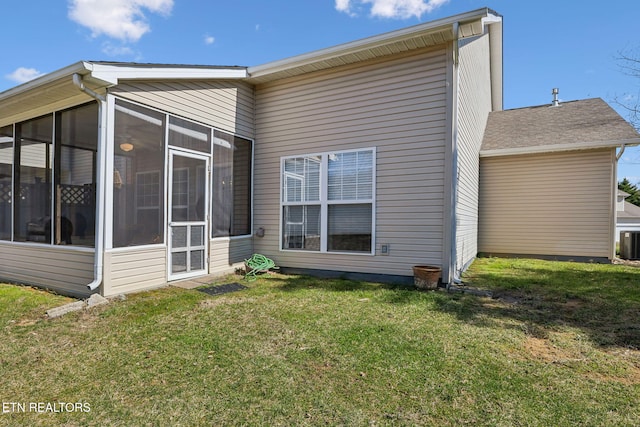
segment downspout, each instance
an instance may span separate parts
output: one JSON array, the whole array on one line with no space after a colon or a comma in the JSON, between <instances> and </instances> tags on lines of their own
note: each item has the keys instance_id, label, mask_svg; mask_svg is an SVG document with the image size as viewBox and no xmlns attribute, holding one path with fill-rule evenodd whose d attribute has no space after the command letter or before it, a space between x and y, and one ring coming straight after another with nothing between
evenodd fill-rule
<instances>
[{"instance_id":1,"label":"downspout","mask_svg":"<svg viewBox=\"0 0 640 427\"><path fill-rule=\"evenodd\" d=\"M451 241L448 279L446 289L449 290L453 283L457 284L461 282L459 273L456 268L457 264L457 220L458 176L458 157L457 134L458 105L459 61L459 23L455 22L453 25L454 38L453 49L452 103L452 131L451 135L452 139L452 148L451 191L450 204L451 202L451 214L450 241Z\"/></svg>"},{"instance_id":2,"label":"downspout","mask_svg":"<svg viewBox=\"0 0 640 427\"><path fill-rule=\"evenodd\" d=\"M82 76L76 73L72 77L73 84L83 92L95 99L98 103L99 119L98 125L99 129L98 146L96 164L97 169L96 174L97 183L96 188L96 198L97 216L95 226L95 244L94 267L94 280L86 286L91 292L100 286L103 280L103 262L105 245L104 240L105 207L103 202L105 193L106 179L104 161L106 158L106 131L107 117L106 98L85 86L82 79Z\"/></svg>"},{"instance_id":3,"label":"downspout","mask_svg":"<svg viewBox=\"0 0 640 427\"><path fill-rule=\"evenodd\" d=\"M611 261L616 257L616 243L617 219L617 205L618 183L617 177L618 165L620 159L624 153L626 148L626 143L621 143L619 152L615 156L615 160L613 163L613 170L611 179L612 193L612 206L610 214L612 218L610 224L610 237L611 241L609 246Z\"/></svg>"}]
</instances>

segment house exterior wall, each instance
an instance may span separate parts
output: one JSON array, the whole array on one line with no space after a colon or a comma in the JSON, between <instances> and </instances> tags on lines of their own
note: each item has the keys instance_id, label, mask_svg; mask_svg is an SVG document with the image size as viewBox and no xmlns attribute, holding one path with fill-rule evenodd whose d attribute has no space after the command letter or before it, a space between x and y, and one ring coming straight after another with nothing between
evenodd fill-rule
<instances>
[{"instance_id":1,"label":"house exterior wall","mask_svg":"<svg viewBox=\"0 0 640 427\"><path fill-rule=\"evenodd\" d=\"M210 259L209 266L209 270L210 274L225 274L234 272L236 268L244 268L244 260L250 258L253 253L253 236L242 237L220 238L214 239L210 241L210 251L209 255Z\"/></svg>"},{"instance_id":2,"label":"house exterior wall","mask_svg":"<svg viewBox=\"0 0 640 427\"><path fill-rule=\"evenodd\" d=\"M51 289L63 294L79 297L88 296L90 293L87 286L93 279L94 251L89 249L69 248L62 246L54 246L0 242L0 258L2 262L0 273L1 280L35 285Z\"/></svg>"},{"instance_id":3,"label":"house exterior wall","mask_svg":"<svg viewBox=\"0 0 640 427\"><path fill-rule=\"evenodd\" d=\"M609 258L613 256L614 195L615 149L607 148L592 150L480 158L479 252L493 254L540 255L570 257Z\"/></svg>"},{"instance_id":4,"label":"house exterior wall","mask_svg":"<svg viewBox=\"0 0 640 427\"><path fill-rule=\"evenodd\" d=\"M489 34L475 38L461 41L459 49L459 62L457 140L457 173L453 179L456 180L456 256L454 270L459 273L473 260L477 253L478 225L479 160L479 155L488 116L492 109L492 97Z\"/></svg>"},{"instance_id":5,"label":"house exterior wall","mask_svg":"<svg viewBox=\"0 0 640 427\"><path fill-rule=\"evenodd\" d=\"M142 81L127 81L111 89L109 93L137 102L166 111L170 113L206 124L248 138L254 138L254 124L253 108L254 100L253 87L245 82L233 80L199 81L172 81L168 82Z\"/></svg>"},{"instance_id":6,"label":"house exterior wall","mask_svg":"<svg viewBox=\"0 0 640 427\"><path fill-rule=\"evenodd\" d=\"M446 78L446 48L442 47L306 75L261 85L256 88L256 130L254 192L254 228L265 228L264 238L254 238L254 250L274 259L277 264L284 267L409 276L413 275L411 267L418 264L443 265L443 239ZM376 150L375 255L322 253L311 251L281 250L280 166L282 157L372 147ZM390 245L389 255L381 256L382 244Z\"/></svg>"}]
</instances>

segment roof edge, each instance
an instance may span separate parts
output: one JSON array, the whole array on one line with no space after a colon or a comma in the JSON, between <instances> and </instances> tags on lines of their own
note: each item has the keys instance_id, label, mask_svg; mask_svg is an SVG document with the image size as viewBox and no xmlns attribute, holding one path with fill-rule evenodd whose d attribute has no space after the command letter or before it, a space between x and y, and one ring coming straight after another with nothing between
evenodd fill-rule
<instances>
[{"instance_id":1,"label":"roof edge","mask_svg":"<svg viewBox=\"0 0 640 427\"><path fill-rule=\"evenodd\" d=\"M484 25L501 21L501 16L487 7L432 21L373 36L286 58L255 66L249 66L248 71L250 78L257 78L300 67L320 61L327 60L356 52L376 46L397 42L420 34L451 29L454 23L462 23L476 20L480 20L484 30Z\"/></svg>"},{"instance_id":2,"label":"roof edge","mask_svg":"<svg viewBox=\"0 0 640 427\"><path fill-rule=\"evenodd\" d=\"M480 150L480 157L485 158L515 155L534 154L539 154L557 152L575 151L591 149L620 147L621 145L630 146L640 145L640 138L611 141L596 141L581 143L574 143L554 145L546 145L521 147L500 149Z\"/></svg>"},{"instance_id":3,"label":"roof edge","mask_svg":"<svg viewBox=\"0 0 640 427\"><path fill-rule=\"evenodd\" d=\"M84 61L80 61L55 71L43 75L34 79L13 87L2 92L0 92L0 101L9 98L45 85L77 73L84 75L88 73L90 68L88 62Z\"/></svg>"},{"instance_id":4,"label":"roof edge","mask_svg":"<svg viewBox=\"0 0 640 427\"><path fill-rule=\"evenodd\" d=\"M100 86L115 86L122 80L157 79L244 79L248 76L247 68L234 66L226 67L184 66L157 64L115 63L107 63L87 61L83 60L47 74L41 76L0 93L0 101L28 92L56 81L64 79L76 74L89 78Z\"/></svg>"},{"instance_id":5,"label":"roof edge","mask_svg":"<svg viewBox=\"0 0 640 427\"><path fill-rule=\"evenodd\" d=\"M91 62L90 67L92 77L109 83L115 85L121 80L144 80L167 79L243 79L248 76L246 67L218 67L196 66L182 66L158 64L114 63L99 63Z\"/></svg>"}]
</instances>

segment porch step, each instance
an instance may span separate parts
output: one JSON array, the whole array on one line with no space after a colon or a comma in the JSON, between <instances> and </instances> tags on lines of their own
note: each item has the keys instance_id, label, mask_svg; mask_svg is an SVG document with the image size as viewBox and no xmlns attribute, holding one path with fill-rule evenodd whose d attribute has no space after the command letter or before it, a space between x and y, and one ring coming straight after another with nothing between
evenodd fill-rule
<instances>
[{"instance_id":1,"label":"porch step","mask_svg":"<svg viewBox=\"0 0 640 427\"><path fill-rule=\"evenodd\" d=\"M207 275L203 276L181 280L175 281L170 283L170 286L178 287L184 289L193 289L207 285L211 284L215 279L219 279L221 277L218 275Z\"/></svg>"}]
</instances>

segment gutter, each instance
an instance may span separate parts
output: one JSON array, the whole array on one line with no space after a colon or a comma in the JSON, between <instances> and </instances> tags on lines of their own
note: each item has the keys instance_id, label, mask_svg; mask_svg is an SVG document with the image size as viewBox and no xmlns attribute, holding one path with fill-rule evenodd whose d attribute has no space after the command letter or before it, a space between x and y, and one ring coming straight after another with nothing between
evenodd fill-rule
<instances>
[{"instance_id":1,"label":"gutter","mask_svg":"<svg viewBox=\"0 0 640 427\"><path fill-rule=\"evenodd\" d=\"M620 145L620 150L616 155L616 161L619 161L621 157L624 153L626 148L626 144L624 143Z\"/></svg>"},{"instance_id":2,"label":"gutter","mask_svg":"<svg viewBox=\"0 0 640 427\"><path fill-rule=\"evenodd\" d=\"M513 155L536 154L548 153L566 151L573 151L593 149L620 147L622 151L620 155L624 152L624 148L630 146L635 146L640 145L640 138L632 138L632 139L609 141L595 141L580 143L569 143L553 145L545 145L521 147L481 150L480 157L483 158Z\"/></svg>"},{"instance_id":3,"label":"gutter","mask_svg":"<svg viewBox=\"0 0 640 427\"><path fill-rule=\"evenodd\" d=\"M96 177L97 181L96 196L97 216L95 226L95 243L94 266L94 279L91 283L87 284L87 288L92 292L102 284L104 266L103 261L105 249L104 233L105 213L105 207L103 202L106 188L106 169L104 160L106 159L106 145L107 113L106 98L85 86L81 75L75 72L72 76L73 84L83 92L94 98L98 102L99 112L99 128L98 147L96 163Z\"/></svg>"}]
</instances>

